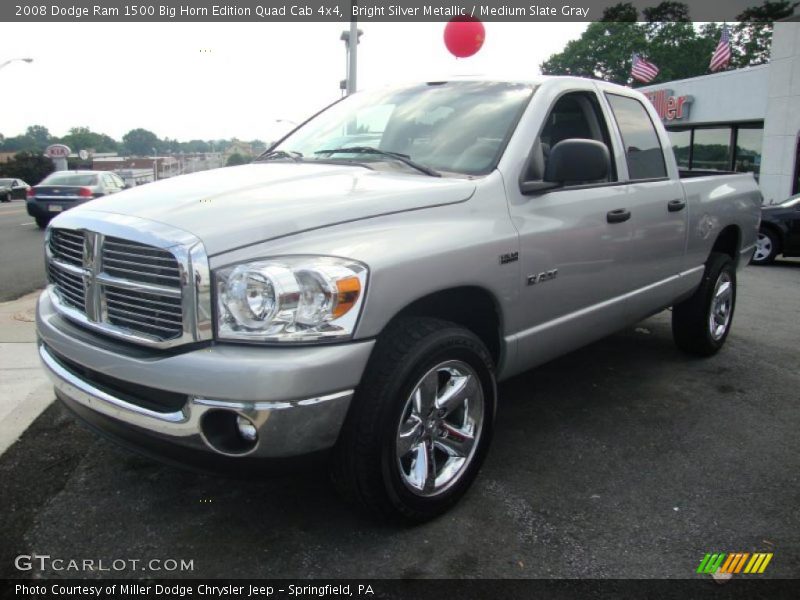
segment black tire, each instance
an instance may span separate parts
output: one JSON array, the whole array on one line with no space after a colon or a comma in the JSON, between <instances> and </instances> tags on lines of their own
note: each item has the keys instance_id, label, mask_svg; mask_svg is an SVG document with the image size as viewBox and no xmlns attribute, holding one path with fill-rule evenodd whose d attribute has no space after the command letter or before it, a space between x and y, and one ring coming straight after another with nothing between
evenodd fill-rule
<instances>
[{"instance_id":1,"label":"black tire","mask_svg":"<svg viewBox=\"0 0 800 600\"><path fill-rule=\"evenodd\" d=\"M727 254L712 253L707 262L701 285L690 298L673 307L672 316L672 326L674 341L682 351L699 356L710 356L716 353L723 345L730 331L733 319L736 299L736 270L734 261ZM726 282L730 284L729 288L729 296L722 289L718 289L718 282L723 286ZM723 295L728 297L727 309L723 305ZM717 317L712 326L712 309ZM719 295L719 301L715 302L715 295Z\"/></svg>"},{"instance_id":2,"label":"black tire","mask_svg":"<svg viewBox=\"0 0 800 600\"><path fill-rule=\"evenodd\" d=\"M11 202L11 193L9 192L3 196L1 201L5 203L6 202Z\"/></svg>"},{"instance_id":3,"label":"black tire","mask_svg":"<svg viewBox=\"0 0 800 600\"><path fill-rule=\"evenodd\" d=\"M473 333L455 324L431 318L409 317L396 320L380 336L352 404L333 454L331 472L334 483L345 499L384 519L406 523L424 522L446 511L464 495L476 477L491 441L496 401L496 388L493 361L485 346ZM419 453L412 457L413 449L403 456L398 447L399 429L409 423L407 411L412 409L412 393L431 375L438 383L434 397L447 392L447 386L436 369L453 364L461 365L472 374L468 378L473 391L462 396L483 398L483 402L464 402L474 410L480 405L482 425L476 431L471 452L449 485L442 487L441 491L429 490L432 496L422 496L423 490L414 493L401 464L404 459L421 461ZM420 431L429 436L431 448L435 447L434 436L419 419ZM438 482L437 460L434 456L432 482Z\"/></svg>"},{"instance_id":4,"label":"black tire","mask_svg":"<svg viewBox=\"0 0 800 600\"><path fill-rule=\"evenodd\" d=\"M44 217L38 216L34 218L37 225L40 229L45 229L49 223L51 219L48 217Z\"/></svg>"},{"instance_id":5,"label":"black tire","mask_svg":"<svg viewBox=\"0 0 800 600\"><path fill-rule=\"evenodd\" d=\"M763 228L759 230L758 238L758 244L755 253L751 259L750 264L759 266L771 264L780 252L780 240L774 231L768 228Z\"/></svg>"}]
</instances>

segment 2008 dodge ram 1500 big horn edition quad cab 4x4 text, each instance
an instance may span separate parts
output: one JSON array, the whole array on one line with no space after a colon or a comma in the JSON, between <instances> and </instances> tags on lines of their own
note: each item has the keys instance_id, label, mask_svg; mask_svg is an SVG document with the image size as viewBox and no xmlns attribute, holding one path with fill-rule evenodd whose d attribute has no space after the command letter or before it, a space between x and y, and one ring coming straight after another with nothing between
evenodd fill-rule
<instances>
[{"instance_id":1,"label":"2008 dodge ram 1500 big horn edition quad cab 4x4 text","mask_svg":"<svg viewBox=\"0 0 800 600\"><path fill-rule=\"evenodd\" d=\"M527 82L469 79L426 83L352 95L312 117L251 164L165 180L82 205L54 219L45 234L49 285L37 304L40 355L62 402L101 432L157 456L238 464L321 453L328 454L334 481L347 497L382 515L418 522L454 505L472 483L490 444L497 399L496 383L672 306L674 339L682 350L703 356L719 351L730 330L736 298L737 268L747 264L756 242L761 197L751 174L679 173L668 137L646 97L628 88L577 78L545 78Z\"/></svg>"}]
</instances>

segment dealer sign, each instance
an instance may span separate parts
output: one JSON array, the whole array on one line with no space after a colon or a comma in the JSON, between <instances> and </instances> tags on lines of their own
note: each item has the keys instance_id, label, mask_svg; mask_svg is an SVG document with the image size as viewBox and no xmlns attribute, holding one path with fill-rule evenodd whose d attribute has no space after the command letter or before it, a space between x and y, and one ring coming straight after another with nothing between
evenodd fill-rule
<instances>
[{"instance_id":1,"label":"dealer sign","mask_svg":"<svg viewBox=\"0 0 800 600\"><path fill-rule=\"evenodd\" d=\"M665 89L645 92L644 93L654 106L660 118L666 122L688 119L691 105L693 101L693 97L689 95L675 96L672 90Z\"/></svg>"},{"instance_id":2,"label":"dealer sign","mask_svg":"<svg viewBox=\"0 0 800 600\"><path fill-rule=\"evenodd\" d=\"M66 158L70 155L71 151L69 147L65 145L61 144L54 144L47 147L45 151L45 156L52 158Z\"/></svg>"}]
</instances>

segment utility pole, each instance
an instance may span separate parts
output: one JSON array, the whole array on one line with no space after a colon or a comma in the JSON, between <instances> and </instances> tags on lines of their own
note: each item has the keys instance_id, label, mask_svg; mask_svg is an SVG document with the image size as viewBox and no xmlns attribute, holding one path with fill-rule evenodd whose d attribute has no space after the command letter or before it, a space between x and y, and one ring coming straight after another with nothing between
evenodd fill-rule
<instances>
[{"instance_id":1,"label":"utility pole","mask_svg":"<svg viewBox=\"0 0 800 600\"><path fill-rule=\"evenodd\" d=\"M348 43L349 58L347 95L355 93L357 89L357 48L360 36L357 26L357 21L355 15L355 9L357 5L357 0L352 0L350 28Z\"/></svg>"},{"instance_id":2,"label":"utility pole","mask_svg":"<svg viewBox=\"0 0 800 600\"><path fill-rule=\"evenodd\" d=\"M351 14L350 29L342 32L340 39L345 42L346 56L346 79L341 82L340 88L348 95L357 92L357 48L360 38L363 33L357 26L357 20L355 16L355 9L357 5L357 0L352 0L351 5Z\"/></svg>"}]
</instances>

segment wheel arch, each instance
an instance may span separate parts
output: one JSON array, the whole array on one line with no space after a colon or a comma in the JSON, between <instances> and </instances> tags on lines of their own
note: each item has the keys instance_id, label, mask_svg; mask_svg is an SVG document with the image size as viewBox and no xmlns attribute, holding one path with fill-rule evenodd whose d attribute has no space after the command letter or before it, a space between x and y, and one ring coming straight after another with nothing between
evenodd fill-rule
<instances>
[{"instance_id":1,"label":"wheel arch","mask_svg":"<svg viewBox=\"0 0 800 600\"><path fill-rule=\"evenodd\" d=\"M486 346L496 366L500 365L505 353L503 341L503 319L500 305L494 294L485 288L478 286L459 286L440 290L413 300L401 309L388 321L383 330L399 318L411 316L430 317L452 322L462 326L474 333Z\"/></svg>"},{"instance_id":2,"label":"wheel arch","mask_svg":"<svg viewBox=\"0 0 800 600\"><path fill-rule=\"evenodd\" d=\"M711 249L711 253L720 253L727 254L734 262L738 264L740 254L741 242L741 229L736 225L728 225L719 233Z\"/></svg>"}]
</instances>

